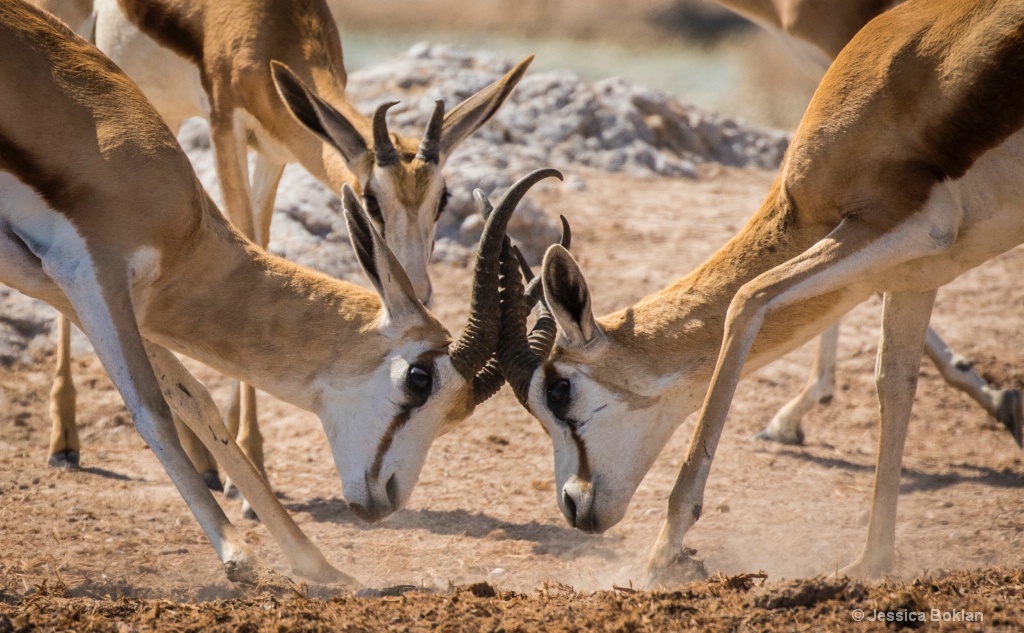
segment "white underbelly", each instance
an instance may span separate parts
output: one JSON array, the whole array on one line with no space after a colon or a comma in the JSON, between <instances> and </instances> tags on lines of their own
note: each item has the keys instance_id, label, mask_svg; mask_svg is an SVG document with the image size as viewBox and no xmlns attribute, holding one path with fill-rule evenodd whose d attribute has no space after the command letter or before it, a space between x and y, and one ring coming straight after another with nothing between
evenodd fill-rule
<instances>
[{"instance_id":1,"label":"white underbelly","mask_svg":"<svg viewBox=\"0 0 1024 633\"><path fill-rule=\"evenodd\" d=\"M60 309L66 309L68 300L47 270L56 269L73 269L84 266L92 267L92 257L82 236L66 215L50 207L44 198L9 172L0 170L0 250L0 282L33 297L41 299ZM150 298L148 290L160 272L160 255L153 247L143 246L133 249L129 246L123 249L128 255L125 264L133 284L133 302L137 315L143 314Z\"/></svg>"},{"instance_id":2,"label":"white underbelly","mask_svg":"<svg viewBox=\"0 0 1024 633\"><path fill-rule=\"evenodd\" d=\"M235 109L235 128L245 132L250 147L278 165L285 165L296 161L295 157L287 147L273 136L260 124L258 120L247 111L242 109ZM282 115L288 116L282 103L280 110Z\"/></svg>"},{"instance_id":3,"label":"white underbelly","mask_svg":"<svg viewBox=\"0 0 1024 633\"><path fill-rule=\"evenodd\" d=\"M928 290L947 284L961 274L1019 245L1024 243L1024 132L1017 132L1004 143L983 155L961 179L939 185L948 187L958 207L952 211L964 214L955 243L948 249L898 265L872 280L877 291Z\"/></svg>"},{"instance_id":4,"label":"white underbelly","mask_svg":"<svg viewBox=\"0 0 1024 633\"><path fill-rule=\"evenodd\" d=\"M162 46L135 27L120 10L117 0L96 0L96 46L110 58L135 82L176 134L182 120L195 116L208 117L210 112L209 99L203 87L198 68L188 60Z\"/></svg>"}]
</instances>

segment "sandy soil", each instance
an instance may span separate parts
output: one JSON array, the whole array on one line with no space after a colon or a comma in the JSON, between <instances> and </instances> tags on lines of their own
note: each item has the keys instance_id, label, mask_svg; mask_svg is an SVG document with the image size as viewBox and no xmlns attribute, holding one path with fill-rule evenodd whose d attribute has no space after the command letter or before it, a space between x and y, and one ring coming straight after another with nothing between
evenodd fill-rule
<instances>
[{"instance_id":1,"label":"sandy soil","mask_svg":"<svg viewBox=\"0 0 1024 633\"><path fill-rule=\"evenodd\" d=\"M79 627L60 619L87 612L101 630L158 629L161 613L174 615L165 630L183 629L194 615L231 631L243 616L273 631L287 612L291 628L316 628L302 613L320 612L325 631L348 621L356 631L387 625L527 629L560 621L568 629L599 623L612 629L719 626L760 629L773 616L795 627L849 624L849 608L879 609L908 600L910 607L983 610L990 627L1020 619L1023 578L1016 572L963 573L941 582L914 580L951 570L1024 569L1024 461L1007 433L969 399L945 385L925 363L906 451L897 529L895 583L868 586L841 582L780 583L783 579L827 575L853 558L863 542L872 481L877 419L872 373L880 310L877 298L853 311L841 336L838 395L830 407L817 407L806 421L808 446L797 448L753 443L751 438L802 384L812 349L809 345L741 383L707 490L705 515L687 537L713 574L767 573L767 585L747 591L754 579L701 583L675 594L570 592L642 586L644 561L665 514L666 499L693 430L692 415L678 430L638 491L624 520L601 537L569 529L555 505L550 441L506 389L456 430L435 443L409 507L378 525L363 524L347 507L317 418L264 396L261 402L270 481L300 524L334 563L369 586L409 585L445 591L452 585L490 584L445 595L416 594L373 601L344 597L314 609L309 601L269 602L226 581L210 545L139 436L95 357L75 360L83 444L82 471L64 472L46 468L50 357L30 367L0 369L0 610L0 631ZM774 173L711 167L697 181L626 178L582 170L583 192L544 184L536 196L547 211L567 215L575 229L574 249L588 276L599 315L633 301L689 271L742 226L768 189ZM967 274L940 293L933 323L953 346L973 358L997 383L1024 387L1019 333L1024 325L1024 298L1016 291L1024 254L1019 248ZM464 322L469 270L441 265L436 270L438 315L456 332ZM284 570L276 545L261 525L241 519L238 502L225 501L229 514L268 561ZM99 602L104 597L178 600L249 599L201 606L162 602ZM226 399L227 380L193 364L221 403ZM771 602L794 592L804 597L794 602Z\"/></svg>"}]
</instances>

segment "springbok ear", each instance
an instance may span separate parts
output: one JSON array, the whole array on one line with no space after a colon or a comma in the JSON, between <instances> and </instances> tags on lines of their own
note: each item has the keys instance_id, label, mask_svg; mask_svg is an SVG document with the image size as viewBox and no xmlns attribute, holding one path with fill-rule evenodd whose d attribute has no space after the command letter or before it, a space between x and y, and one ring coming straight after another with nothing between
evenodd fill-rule
<instances>
[{"instance_id":1,"label":"springbok ear","mask_svg":"<svg viewBox=\"0 0 1024 633\"><path fill-rule=\"evenodd\" d=\"M426 316L426 309L417 297L416 293L405 271L369 218L361 203L351 188L347 184L342 187L342 205L352 244L358 261L382 300L383 307L388 322L404 326L410 318L418 322Z\"/></svg>"},{"instance_id":2,"label":"springbok ear","mask_svg":"<svg viewBox=\"0 0 1024 633\"><path fill-rule=\"evenodd\" d=\"M531 55L520 62L501 78L461 103L445 115L442 130L440 152L443 161L455 147L490 119L496 112L523 76L535 56Z\"/></svg>"},{"instance_id":3,"label":"springbok ear","mask_svg":"<svg viewBox=\"0 0 1024 633\"><path fill-rule=\"evenodd\" d=\"M546 300L558 325L573 346L579 347L585 345L594 339L600 331L592 312L590 292L585 279L577 263L565 248L556 244L548 248L543 261L542 270L542 281Z\"/></svg>"},{"instance_id":4,"label":"springbok ear","mask_svg":"<svg viewBox=\"0 0 1024 633\"><path fill-rule=\"evenodd\" d=\"M308 130L338 150L347 162L353 162L369 150L362 136L346 118L332 106L316 95L283 63L276 61L271 61L272 78L281 98L293 116Z\"/></svg>"}]
</instances>

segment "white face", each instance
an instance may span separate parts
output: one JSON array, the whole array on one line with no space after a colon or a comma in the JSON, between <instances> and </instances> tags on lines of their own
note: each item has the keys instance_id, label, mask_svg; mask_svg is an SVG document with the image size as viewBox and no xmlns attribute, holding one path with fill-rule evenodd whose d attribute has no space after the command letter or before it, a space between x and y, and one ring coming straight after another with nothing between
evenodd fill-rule
<instances>
[{"instance_id":1,"label":"white face","mask_svg":"<svg viewBox=\"0 0 1024 633\"><path fill-rule=\"evenodd\" d=\"M406 272L420 301L430 308L433 291L428 271L428 267L433 251L437 223L447 203L448 193L439 167L420 165L421 177L426 185L414 185L416 175L411 171L401 171L402 178L394 178L377 168L367 183L363 185L363 203L376 228L380 232ZM401 195L400 190L404 190L407 194Z\"/></svg>"},{"instance_id":2,"label":"white face","mask_svg":"<svg viewBox=\"0 0 1024 633\"><path fill-rule=\"evenodd\" d=\"M563 514L571 525L587 532L603 532L621 520L636 489L672 433L689 412L667 404L683 404L664 392L662 383L643 386L621 375L603 381L599 375L602 369L616 367L607 354L595 350L587 355L600 363L559 362L557 347L553 359L536 371L530 384L529 407L551 437L554 451L557 502ZM608 347L606 342L597 342L598 347Z\"/></svg>"},{"instance_id":3,"label":"white face","mask_svg":"<svg viewBox=\"0 0 1024 633\"><path fill-rule=\"evenodd\" d=\"M343 486L344 496L354 512L367 521L374 522L403 507L407 502L417 481L430 446L450 418L463 419L470 411L465 405L471 385L454 369L446 349L433 349L422 343L406 343L393 349L370 375L355 379L349 378L324 388L320 415Z\"/></svg>"}]
</instances>

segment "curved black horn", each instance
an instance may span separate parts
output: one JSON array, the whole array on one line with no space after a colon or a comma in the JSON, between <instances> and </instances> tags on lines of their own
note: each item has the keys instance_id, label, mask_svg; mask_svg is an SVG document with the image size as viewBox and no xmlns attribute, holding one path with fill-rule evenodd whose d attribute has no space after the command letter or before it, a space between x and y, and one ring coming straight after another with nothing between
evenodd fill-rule
<instances>
[{"instance_id":1,"label":"curved black horn","mask_svg":"<svg viewBox=\"0 0 1024 633\"><path fill-rule=\"evenodd\" d=\"M480 404L495 394L505 382L505 377L501 370L497 357L493 354L474 378L473 385L473 392L475 404ZM502 289L500 293L502 305L507 301L504 297L505 293L504 287L508 284L513 275L520 275L516 257L512 252L511 241L506 237L502 246L501 262L500 264ZM490 204L486 203L486 212L481 204L480 210L486 219L490 211ZM505 321L506 317L502 316L501 322L504 333ZM479 192L482 197L482 192L476 190L474 194Z\"/></svg>"},{"instance_id":2,"label":"curved black horn","mask_svg":"<svg viewBox=\"0 0 1024 633\"><path fill-rule=\"evenodd\" d=\"M451 344L449 351L454 368L467 380L472 380L495 351L501 325L502 311L499 292L499 277L500 255L508 222L515 208L530 188L544 178L555 177L562 179L562 173L553 169L539 169L523 177L508 190L488 218L478 248L468 322L459 339Z\"/></svg>"},{"instance_id":3,"label":"curved black horn","mask_svg":"<svg viewBox=\"0 0 1024 633\"><path fill-rule=\"evenodd\" d=\"M520 345L526 344L540 363L547 358L553 346L557 332L557 325L543 298L543 289L539 278L535 279L531 268L518 247L512 245L507 236L503 244L501 264L501 283L502 327L498 346L504 345L506 341L518 341ZM495 394L506 380L497 355L491 357L474 379L474 394L477 405ZM540 300L536 322L525 342L522 334L526 324L526 316L519 320L515 314L507 315L508 307L524 300L519 270L529 284L525 292L526 312L527 317ZM477 189L474 193L479 212L486 219L492 211L491 205L481 190ZM560 215L562 227L560 243L565 249L571 246L571 229L565 217ZM518 380L516 384L523 380L530 380L526 377ZM525 388L520 386L517 396ZM522 400L525 405L525 392Z\"/></svg>"},{"instance_id":4,"label":"curved black horn","mask_svg":"<svg viewBox=\"0 0 1024 633\"><path fill-rule=\"evenodd\" d=\"M503 286L501 291L502 307L502 325L496 353L499 367L521 404L529 410L528 399L529 384L542 359L531 347L525 331L529 312L521 277L517 274L503 279ZM518 269L518 258L515 263Z\"/></svg>"},{"instance_id":5,"label":"curved black horn","mask_svg":"<svg viewBox=\"0 0 1024 633\"><path fill-rule=\"evenodd\" d=\"M422 161L433 164L438 164L440 157L441 138L445 111L445 106L444 101L439 99L435 101L435 106L431 117L420 144L417 155Z\"/></svg>"},{"instance_id":6,"label":"curved black horn","mask_svg":"<svg viewBox=\"0 0 1024 633\"><path fill-rule=\"evenodd\" d=\"M398 102L389 102L380 105L376 110L373 117L373 129L374 151L378 167L386 167L398 163L399 159L398 155L390 137L386 121L386 114L389 108L393 107Z\"/></svg>"}]
</instances>

